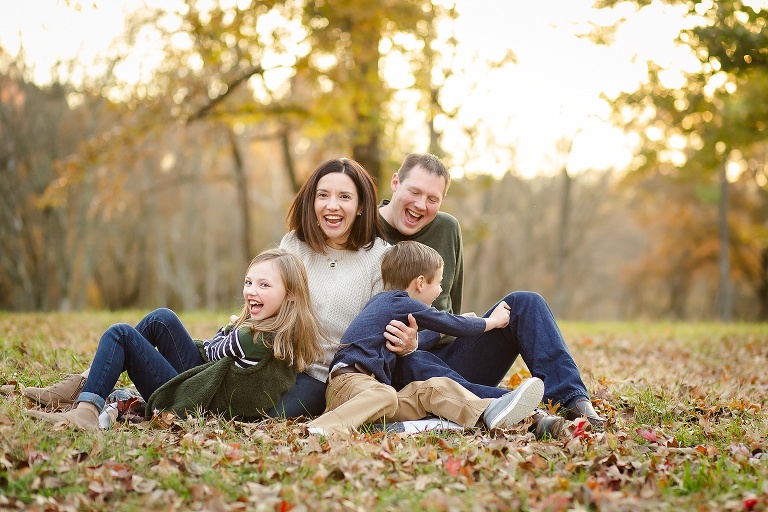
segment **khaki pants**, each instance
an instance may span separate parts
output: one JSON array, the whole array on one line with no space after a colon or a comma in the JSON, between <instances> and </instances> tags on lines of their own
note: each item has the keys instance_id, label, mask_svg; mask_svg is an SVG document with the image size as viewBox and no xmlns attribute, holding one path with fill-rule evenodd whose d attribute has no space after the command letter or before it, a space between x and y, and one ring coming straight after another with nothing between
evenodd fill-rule
<instances>
[{"instance_id":1,"label":"khaki pants","mask_svg":"<svg viewBox=\"0 0 768 512\"><path fill-rule=\"evenodd\" d=\"M389 422L417 420L431 414L452 421L466 427L473 427L493 399L481 399L456 382L446 377L437 377L422 381L411 382L398 393L391 386L378 382L374 377L359 373L346 373L334 378L329 382L326 392L327 409L324 414L308 423L308 427L320 428L328 433L345 433L364 424L382 418Z\"/></svg>"}]
</instances>

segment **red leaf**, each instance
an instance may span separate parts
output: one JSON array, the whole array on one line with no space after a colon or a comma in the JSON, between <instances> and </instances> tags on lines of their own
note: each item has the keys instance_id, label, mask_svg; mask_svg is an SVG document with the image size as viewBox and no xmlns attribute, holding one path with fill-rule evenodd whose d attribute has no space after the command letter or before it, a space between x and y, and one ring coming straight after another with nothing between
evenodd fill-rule
<instances>
[{"instance_id":1,"label":"red leaf","mask_svg":"<svg viewBox=\"0 0 768 512\"><path fill-rule=\"evenodd\" d=\"M756 497L752 497L744 499L743 503L745 511L746 510L752 510L758 503L758 501Z\"/></svg>"},{"instance_id":2,"label":"red leaf","mask_svg":"<svg viewBox=\"0 0 768 512\"><path fill-rule=\"evenodd\" d=\"M284 500L282 500L279 505L278 508L278 512L287 512L294 508L294 505Z\"/></svg>"},{"instance_id":3,"label":"red leaf","mask_svg":"<svg viewBox=\"0 0 768 512\"><path fill-rule=\"evenodd\" d=\"M654 430L650 429L651 430L645 429L638 429L638 434L644 439L650 442L657 442L658 440L657 436Z\"/></svg>"},{"instance_id":4,"label":"red leaf","mask_svg":"<svg viewBox=\"0 0 768 512\"><path fill-rule=\"evenodd\" d=\"M582 438L587 436L586 431L586 426L588 425L588 421L586 419L576 420L575 427L573 433L573 438Z\"/></svg>"},{"instance_id":5,"label":"red leaf","mask_svg":"<svg viewBox=\"0 0 768 512\"><path fill-rule=\"evenodd\" d=\"M444 464L446 469L451 475L456 476L460 475L461 465L461 460L457 459L452 456L445 460Z\"/></svg>"}]
</instances>

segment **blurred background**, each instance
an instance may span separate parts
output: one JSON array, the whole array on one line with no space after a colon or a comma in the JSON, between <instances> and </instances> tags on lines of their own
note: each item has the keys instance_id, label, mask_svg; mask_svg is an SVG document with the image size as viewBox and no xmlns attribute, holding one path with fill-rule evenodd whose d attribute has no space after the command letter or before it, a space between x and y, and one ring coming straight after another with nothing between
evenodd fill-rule
<instances>
[{"instance_id":1,"label":"blurred background","mask_svg":"<svg viewBox=\"0 0 768 512\"><path fill-rule=\"evenodd\" d=\"M16 311L171 307L180 310L226 310L237 306L246 262L284 235L286 210L305 177L323 160L341 155L356 159L377 179L383 199L389 197L389 179L408 152L431 152L443 158L455 178L442 208L461 220L466 262L465 309L483 312L509 291L527 289L542 293L558 318L576 320L658 319L768 321L768 10L767 1L397 0L240 0L136 1L32 0L4 6L0 27L0 309Z\"/></svg>"}]
</instances>

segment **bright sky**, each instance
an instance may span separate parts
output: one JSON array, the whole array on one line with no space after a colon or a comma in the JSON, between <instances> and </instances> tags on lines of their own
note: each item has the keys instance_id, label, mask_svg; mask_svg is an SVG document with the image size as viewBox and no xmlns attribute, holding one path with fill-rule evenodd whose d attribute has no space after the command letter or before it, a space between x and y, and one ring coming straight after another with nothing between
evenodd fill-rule
<instances>
[{"instance_id":1,"label":"bright sky","mask_svg":"<svg viewBox=\"0 0 768 512\"><path fill-rule=\"evenodd\" d=\"M600 98L601 92L613 97L622 90L633 90L645 72L644 61L651 59L671 70L668 80L675 80L674 69L691 66L692 58L672 43L683 22L680 9L663 5L648 11L643 16L632 15L611 48L597 47L575 34L590 30L589 20L598 21L591 0L542 0L534 2L519 0L456 0L461 16L455 31L465 50L459 57L468 63L476 53L489 58L498 57L510 48L517 56L517 64L490 76L480 93L467 97L465 87L458 81L445 94L465 103L466 122L480 118L490 126L498 142L505 146L515 148L519 173L525 175L557 172L563 163L554 148L558 140L565 138L574 140L567 164L571 173L586 169L623 168L631 157L630 141L607 121L609 108ZM26 0L22 2L7 2L0 17L0 45L13 54L18 53L20 40L30 61L34 63L36 80L46 81L51 67L59 57L77 56L81 62L91 62L122 31L124 11L142 4L136 0L116 1L72 0L71 5L83 4L79 12L74 12L60 0ZM498 156L487 154L468 165L467 172L504 172L510 165L498 163ZM144 65L143 73L147 73L147 55L137 55L132 70L126 65L123 72L128 75ZM460 143L458 135L450 130L445 133L445 148Z\"/></svg>"}]
</instances>

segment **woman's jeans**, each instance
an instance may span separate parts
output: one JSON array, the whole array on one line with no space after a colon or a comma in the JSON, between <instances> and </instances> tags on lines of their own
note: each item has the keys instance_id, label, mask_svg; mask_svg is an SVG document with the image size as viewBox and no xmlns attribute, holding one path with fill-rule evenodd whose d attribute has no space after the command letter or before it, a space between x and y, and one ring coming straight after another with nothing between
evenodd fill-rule
<instances>
[{"instance_id":1,"label":"woman's jeans","mask_svg":"<svg viewBox=\"0 0 768 512\"><path fill-rule=\"evenodd\" d=\"M143 398L147 400L154 391L180 373L204 363L199 350L175 313L168 309L157 309L143 318L136 327L126 324L114 324L101 337L91 366L89 375L77 402L88 402L96 406L100 412L104 407L106 398L113 389L123 371L127 372L129 377Z\"/></svg>"},{"instance_id":2,"label":"woman's jeans","mask_svg":"<svg viewBox=\"0 0 768 512\"><path fill-rule=\"evenodd\" d=\"M326 407L325 397L326 383L317 380L304 373L298 373L296 384L281 396L280 402L273 408L266 411L267 415L274 418L293 418L301 416L313 417L321 415L324 411Z\"/></svg>"},{"instance_id":3,"label":"woman's jeans","mask_svg":"<svg viewBox=\"0 0 768 512\"><path fill-rule=\"evenodd\" d=\"M524 361L532 375L543 380L545 385L544 402L560 403L565 406L576 397L589 397L588 392L551 311L545 300L535 292L512 292L504 298L511 309L510 323L506 328L489 330L478 337L458 338L448 345L428 351L419 351L398 359L393 375L393 386L399 390L411 381L440 376L446 376L456 380L481 398L495 398L509 391L497 387L519 355ZM496 305L483 316L488 317Z\"/></svg>"}]
</instances>

